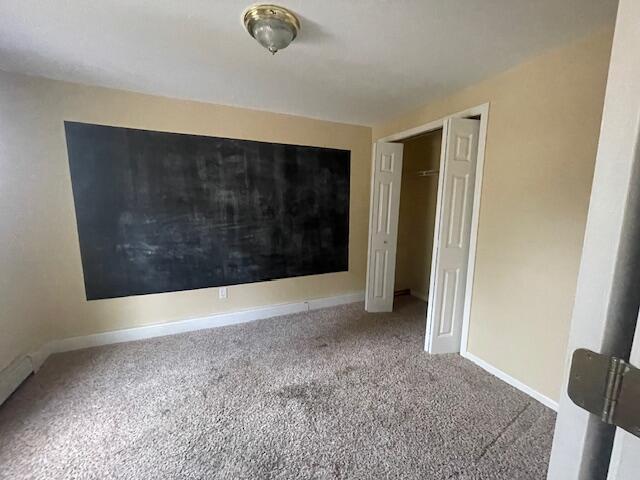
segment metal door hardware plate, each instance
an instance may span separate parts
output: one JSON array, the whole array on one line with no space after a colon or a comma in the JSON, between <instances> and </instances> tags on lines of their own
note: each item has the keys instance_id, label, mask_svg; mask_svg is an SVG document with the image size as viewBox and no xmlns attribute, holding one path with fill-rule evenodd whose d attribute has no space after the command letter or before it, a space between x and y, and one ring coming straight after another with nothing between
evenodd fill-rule
<instances>
[{"instance_id":1,"label":"metal door hardware plate","mask_svg":"<svg viewBox=\"0 0 640 480\"><path fill-rule=\"evenodd\" d=\"M568 390L568 395L575 404L597 416L604 422L621 428L640 438L640 369L634 367L622 359L604 355L585 349L578 349L573 353Z\"/></svg>"}]
</instances>

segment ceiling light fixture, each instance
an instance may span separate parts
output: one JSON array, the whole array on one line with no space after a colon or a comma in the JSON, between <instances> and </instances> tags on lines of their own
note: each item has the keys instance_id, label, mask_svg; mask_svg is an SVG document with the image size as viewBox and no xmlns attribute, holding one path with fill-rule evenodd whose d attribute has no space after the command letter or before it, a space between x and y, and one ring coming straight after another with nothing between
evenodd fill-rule
<instances>
[{"instance_id":1,"label":"ceiling light fixture","mask_svg":"<svg viewBox=\"0 0 640 480\"><path fill-rule=\"evenodd\" d=\"M243 21L246 29L250 35L264 47L274 54L278 51L287 47L296 37L300 29L300 23L298 19L291 11L279 6L268 4L261 4L249 7L245 12L243 16Z\"/></svg>"}]
</instances>

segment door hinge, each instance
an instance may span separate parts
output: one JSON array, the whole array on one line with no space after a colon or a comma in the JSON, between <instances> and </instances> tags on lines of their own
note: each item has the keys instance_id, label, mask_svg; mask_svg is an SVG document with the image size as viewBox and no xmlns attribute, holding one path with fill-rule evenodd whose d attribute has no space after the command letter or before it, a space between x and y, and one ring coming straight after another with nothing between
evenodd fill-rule
<instances>
[{"instance_id":1,"label":"door hinge","mask_svg":"<svg viewBox=\"0 0 640 480\"><path fill-rule=\"evenodd\" d=\"M599 354L586 349L579 349L574 352L572 359L568 389L568 395L575 404L597 416L604 422L621 428L640 438L640 369L633 366L621 358Z\"/></svg>"}]
</instances>

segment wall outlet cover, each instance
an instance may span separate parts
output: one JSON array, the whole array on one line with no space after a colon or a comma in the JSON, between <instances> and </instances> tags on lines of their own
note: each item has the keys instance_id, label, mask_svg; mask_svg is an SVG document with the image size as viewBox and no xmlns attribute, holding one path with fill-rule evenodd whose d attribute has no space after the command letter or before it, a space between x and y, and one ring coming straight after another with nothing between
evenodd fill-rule
<instances>
[{"instance_id":1,"label":"wall outlet cover","mask_svg":"<svg viewBox=\"0 0 640 480\"><path fill-rule=\"evenodd\" d=\"M219 298L222 299L226 299L228 295L227 288L228 287L220 287L219 290Z\"/></svg>"}]
</instances>

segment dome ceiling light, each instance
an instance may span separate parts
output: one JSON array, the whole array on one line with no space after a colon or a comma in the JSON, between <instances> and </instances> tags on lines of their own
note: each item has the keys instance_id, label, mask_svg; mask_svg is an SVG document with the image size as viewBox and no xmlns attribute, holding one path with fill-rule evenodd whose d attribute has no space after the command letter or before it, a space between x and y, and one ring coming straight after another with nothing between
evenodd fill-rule
<instances>
[{"instance_id":1,"label":"dome ceiling light","mask_svg":"<svg viewBox=\"0 0 640 480\"><path fill-rule=\"evenodd\" d=\"M279 6L268 4L262 4L249 7L245 12L243 16L243 21L246 29L254 39L273 54L282 49L286 48L296 37L300 29L300 23L298 19L291 11Z\"/></svg>"}]
</instances>

